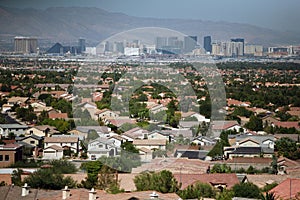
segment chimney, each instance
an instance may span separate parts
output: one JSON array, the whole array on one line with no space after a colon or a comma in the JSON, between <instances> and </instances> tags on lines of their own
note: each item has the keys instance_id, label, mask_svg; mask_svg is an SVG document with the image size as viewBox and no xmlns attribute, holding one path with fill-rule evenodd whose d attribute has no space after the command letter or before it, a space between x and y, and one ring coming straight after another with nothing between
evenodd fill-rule
<instances>
[{"instance_id":1,"label":"chimney","mask_svg":"<svg viewBox=\"0 0 300 200\"><path fill-rule=\"evenodd\" d=\"M69 191L68 186L65 186L64 190L63 188L62 191L62 199L64 200L68 198L69 196L70 198L70 189Z\"/></svg>"},{"instance_id":2,"label":"chimney","mask_svg":"<svg viewBox=\"0 0 300 200\"><path fill-rule=\"evenodd\" d=\"M149 195L150 197L150 199L158 199L159 195L154 191L153 193Z\"/></svg>"},{"instance_id":3,"label":"chimney","mask_svg":"<svg viewBox=\"0 0 300 200\"><path fill-rule=\"evenodd\" d=\"M96 192L93 187L90 192L89 190L89 200L96 200Z\"/></svg>"},{"instance_id":4,"label":"chimney","mask_svg":"<svg viewBox=\"0 0 300 200\"><path fill-rule=\"evenodd\" d=\"M29 190L30 186L26 185L28 184L26 182L23 187L22 185L22 191L21 196L24 197L28 195L29 194Z\"/></svg>"}]
</instances>

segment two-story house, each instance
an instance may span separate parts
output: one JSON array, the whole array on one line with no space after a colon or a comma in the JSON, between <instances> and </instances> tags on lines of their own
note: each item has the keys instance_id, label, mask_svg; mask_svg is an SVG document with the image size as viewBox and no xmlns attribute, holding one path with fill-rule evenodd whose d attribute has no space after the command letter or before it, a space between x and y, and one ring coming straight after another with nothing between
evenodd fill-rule
<instances>
[{"instance_id":1,"label":"two-story house","mask_svg":"<svg viewBox=\"0 0 300 200\"><path fill-rule=\"evenodd\" d=\"M96 139L89 142L88 145L88 149L87 154L89 159L92 160L96 160L101 157L103 156L108 157L113 157L117 155L118 153L118 147L113 143L115 142L106 138L100 138L100 137Z\"/></svg>"},{"instance_id":2,"label":"two-story house","mask_svg":"<svg viewBox=\"0 0 300 200\"><path fill-rule=\"evenodd\" d=\"M224 155L225 157L230 159L234 157L263 157L272 158L272 157L274 153L274 147L275 145L274 140L274 136L272 135L262 136L242 135L238 135L236 138L236 142L230 147L224 147Z\"/></svg>"},{"instance_id":3,"label":"two-story house","mask_svg":"<svg viewBox=\"0 0 300 200\"><path fill-rule=\"evenodd\" d=\"M32 127L27 130L26 130L25 134L28 135L35 135L41 137L49 137L53 134L59 133L60 132L56 129L57 128L52 126L46 125L39 125L41 126L36 126Z\"/></svg>"},{"instance_id":4,"label":"two-story house","mask_svg":"<svg viewBox=\"0 0 300 200\"><path fill-rule=\"evenodd\" d=\"M27 125L15 124L0 124L0 133L1 137L6 137L10 134L8 133L14 133L14 135L18 136L24 134L25 134L25 132L28 128L28 126Z\"/></svg>"},{"instance_id":5,"label":"two-story house","mask_svg":"<svg viewBox=\"0 0 300 200\"><path fill-rule=\"evenodd\" d=\"M44 147L45 149L53 145L55 145L61 147L66 150L70 150L74 152L75 153L79 153L79 138L75 136L74 136L56 135L52 137L45 137L44 140Z\"/></svg>"},{"instance_id":6,"label":"two-story house","mask_svg":"<svg viewBox=\"0 0 300 200\"><path fill-rule=\"evenodd\" d=\"M122 137L128 141L131 142L134 140L139 139L144 140L142 139L147 139L148 137L149 131L142 129L138 127L134 128L123 133L121 136Z\"/></svg>"}]
</instances>

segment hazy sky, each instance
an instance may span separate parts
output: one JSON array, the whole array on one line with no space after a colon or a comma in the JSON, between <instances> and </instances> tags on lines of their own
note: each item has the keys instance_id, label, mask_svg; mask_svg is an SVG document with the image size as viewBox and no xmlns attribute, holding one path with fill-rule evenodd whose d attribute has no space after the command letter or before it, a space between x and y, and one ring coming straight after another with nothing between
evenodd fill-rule
<instances>
[{"instance_id":1,"label":"hazy sky","mask_svg":"<svg viewBox=\"0 0 300 200\"><path fill-rule=\"evenodd\" d=\"M284 31L289 30L300 31L300 0L0 0L0 5L9 7L28 8L28 7L44 9L50 7L72 6L97 7L114 12L121 12L129 15L143 17L168 18L182 18L232 22L245 23L256 25L263 27L275 29Z\"/></svg>"}]
</instances>

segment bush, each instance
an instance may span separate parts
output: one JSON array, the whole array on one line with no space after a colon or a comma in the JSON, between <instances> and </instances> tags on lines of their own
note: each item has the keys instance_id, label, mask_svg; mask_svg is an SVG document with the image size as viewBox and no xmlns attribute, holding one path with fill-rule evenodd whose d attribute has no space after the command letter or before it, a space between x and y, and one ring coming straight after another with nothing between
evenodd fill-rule
<instances>
[{"instance_id":1,"label":"bush","mask_svg":"<svg viewBox=\"0 0 300 200\"><path fill-rule=\"evenodd\" d=\"M232 189L234 193L235 197L239 197L250 198L260 199L261 197L260 189L255 185L252 183L242 183L234 185Z\"/></svg>"},{"instance_id":2,"label":"bush","mask_svg":"<svg viewBox=\"0 0 300 200\"><path fill-rule=\"evenodd\" d=\"M231 173L231 169L230 166L225 165L227 164L215 164L211 170L211 173Z\"/></svg>"}]
</instances>

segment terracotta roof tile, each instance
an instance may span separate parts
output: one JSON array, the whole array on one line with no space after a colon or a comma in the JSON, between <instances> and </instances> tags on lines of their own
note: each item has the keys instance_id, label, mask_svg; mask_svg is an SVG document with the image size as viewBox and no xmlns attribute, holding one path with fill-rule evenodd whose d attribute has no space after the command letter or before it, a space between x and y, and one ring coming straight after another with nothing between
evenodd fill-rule
<instances>
[{"instance_id":1,"label":"terracotta roof tile","mask_svg":"<svg viewBox=\"0 0 300 200\"><path fill-rule=\"evenodd\" d=\"M184 189L190 185L192 185L198 182L205 183L207 183L213 186L213 185L218 184L222 184L226 185L227 189L229 189L233 187L234 185L239 183L239 181L236 175L237 174L174 174L174 178L175 177L177 181L182 183L182 187L180 188Z\"/></svg>"},{"instance_id":2,"label":"terracotta roof tile","mask_svg":"<svg viewBox=\"0 0 300 200\"><path fill-rule=\"evenodd\" d=\"M294 199L295 197L299 198L298 192L299 194L300 190L300 179L290 178L288 178L277 186L271 190L270 189L270 193L273 192L277 198L284 199L282 200L289 199Z\"/></svg>"}]
</instances>

